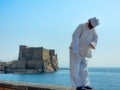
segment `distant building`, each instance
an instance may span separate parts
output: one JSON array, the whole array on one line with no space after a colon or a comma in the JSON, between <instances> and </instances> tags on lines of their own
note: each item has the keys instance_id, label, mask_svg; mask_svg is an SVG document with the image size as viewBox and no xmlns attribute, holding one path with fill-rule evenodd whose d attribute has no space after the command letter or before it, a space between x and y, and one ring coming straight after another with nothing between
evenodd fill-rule
<instances>
[{"instance_id":1,"label":"distant building","mask_svg":"<svg viewBox=\"0 0 120 90\"><path fill-rule=\"evenodd\" d=\"M18 61L13 61L12 64L12 69L26 70L28 69L39 70L41 72L52 72L57 70L58 68L58 63L57 54L55 54L55 50L49 50L42 47L28 47L24 45L20 45L19 50L19 52Z\"/></svg>"},{"instance_id":2,"label":"distant building","mask_svg":"<svg viewBox=\"0 0 120 90\"><path fill-rule=\"evenodd\" d=\"M11 72L15 73L19 72L17 73L29 73L29 72L31 73L34 72L32 73L36 72L34 73L39 72L53 72L58 70L58 61L57 54L55 54L55 50L51 49L49 50L42 47L28 47L25 45L20 45L19 47L19 51L18 60L16 60L8 62L0 62L0 74L3 71L7 73Z\"/></svg>"}]
</instances>

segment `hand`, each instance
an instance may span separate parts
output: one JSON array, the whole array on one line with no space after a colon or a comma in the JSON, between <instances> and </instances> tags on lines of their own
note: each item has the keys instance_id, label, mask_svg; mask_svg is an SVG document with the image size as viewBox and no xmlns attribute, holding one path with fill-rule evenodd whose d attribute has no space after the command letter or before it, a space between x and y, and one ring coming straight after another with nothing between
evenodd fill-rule
<instances>
[{"instance_id":1,"label":"hand","mask_svg":"<svg viewBox=\"0 0 120 90\"><path fill-rule=\"evenodd\" d=\"M90 43L90 48L95 49L95 47L91 44Z\"/></svg>"}]
</instances>

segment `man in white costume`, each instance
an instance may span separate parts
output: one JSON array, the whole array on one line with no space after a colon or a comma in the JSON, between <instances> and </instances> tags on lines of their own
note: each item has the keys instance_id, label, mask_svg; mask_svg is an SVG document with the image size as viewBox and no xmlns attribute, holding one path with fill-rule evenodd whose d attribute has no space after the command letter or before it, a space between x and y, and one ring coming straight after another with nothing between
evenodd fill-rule
<instances>
[{"instance_id":1,"label":"man in white costume","mask_svg":"<svg viewBox=\"0 0 120 90\"><path fill-rule=\"evenodd\" d=\"M81 24L79 25L75 31L72 36L72 42L70 48L70 73L72 84L75 88L76 86L76 90L80 90L93 89L90 86L90 82L88 77L88 73L87 60L84 58L91 58L92 56L91 49L95 49L97 42L98 37L96 33L95 28L98 24L99 26L99 20L95 17L91 18L90 18L87 23Z\"/></svg>"}]
</instances>

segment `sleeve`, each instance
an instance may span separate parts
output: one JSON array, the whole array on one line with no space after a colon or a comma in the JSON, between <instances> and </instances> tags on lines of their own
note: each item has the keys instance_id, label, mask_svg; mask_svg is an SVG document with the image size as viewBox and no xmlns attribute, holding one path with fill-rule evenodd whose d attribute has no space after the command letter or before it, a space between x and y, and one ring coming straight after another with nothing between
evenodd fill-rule
<instances>
[{"instance_id":1,"label":"sleeve","mask_svg":"<svg viewBox=\"0 0 120 90\"><path fill-rule=\"evenodd\" d=\"M92 44L94 47L95 48L97 44L98 38L98 36L95 30L93 32L93 39L91 43L89 44Z\"/></svg>"},{"instance_id":2,"label":"sleeve","mask_svg":"<svg viewBox=\"0 0 120 90\"><path fill-rule=\"evenodd\" d=\"M82 29L82 26L84 25L80 24L76 29L73 34L72 37L72 41L71 46L73 53L79 53L79 37L81 33Z\"/></svg>"}]
</instances>

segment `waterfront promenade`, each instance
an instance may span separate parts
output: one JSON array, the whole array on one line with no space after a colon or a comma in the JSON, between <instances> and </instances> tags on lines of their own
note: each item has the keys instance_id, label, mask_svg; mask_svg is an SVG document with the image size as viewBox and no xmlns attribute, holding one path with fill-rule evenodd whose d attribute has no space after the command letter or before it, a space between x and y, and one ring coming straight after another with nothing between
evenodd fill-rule
<instances>
[{"instance_id":1,"label":"waterfront promenade","mask_svg":"<svg viewBox=\"0 0 120 90\"><path fill-rule=\"evenodd\" d=\"M5 81L0 81L0 90L77 90L75 88L67 86L55 85L45 84L31 83L19 82Z\"/></svg>"}]
</instances>

